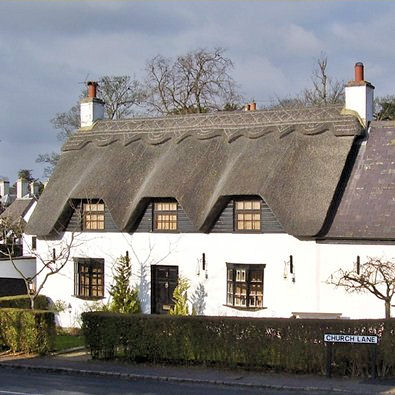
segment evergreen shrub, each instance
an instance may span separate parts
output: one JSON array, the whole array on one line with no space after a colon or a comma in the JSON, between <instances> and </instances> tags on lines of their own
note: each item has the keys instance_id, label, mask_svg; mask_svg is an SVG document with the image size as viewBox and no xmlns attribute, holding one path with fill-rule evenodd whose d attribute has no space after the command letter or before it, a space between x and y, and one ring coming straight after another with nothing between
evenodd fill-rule
<instances>
[{"instance_id":1,"label":"evergreen shrub","mask_svg":"<svg viewBox=\"0 0 395 395\"><path fill-rule=\"evenodd\" d=\"M47 311L29 310L12 308L6 309L0 309L0 347L9 349L13 352L20 352L46 354L54 349L55 339L56 334L54 313Z\"/></svg>"},{"instance_id":2,"label":"evergreen shrub","mask_svg":"<svg viewBox=\"0 0 395 395\"><path fill-rule=\"evenodd\" d=\"M0 309L4 308L30 309L31 305L30 301L30 297L27 295L19 295L15 296L10 296L0 297ZM38 310L49 310L49 301L47 297L43 295L37 295L35 302L35 308Z\"/></svg>"},{"instance_id":3,"label":"evergreen shrub","mask_svg":"<svg viewBox=\"0 0 395 395\"><path fill-rule=\"evenodd\" d=\"M283 372L325 374L326 361L326 347L322 338L325 333L334 333L372 335L380 336L377 358L377 372L380 377L395 373L395 319L385 320L330 320L229 317L177 316L131 315L98 312L82 313L83 329L87 346L95 359L108 359L117 358L134 361L164 362L188 364L198 364L253 368ZM349 344L335 344L333 374L342 375L367 376L370 368L369 359L373 345Z\"/></svg>"}]
</instances>

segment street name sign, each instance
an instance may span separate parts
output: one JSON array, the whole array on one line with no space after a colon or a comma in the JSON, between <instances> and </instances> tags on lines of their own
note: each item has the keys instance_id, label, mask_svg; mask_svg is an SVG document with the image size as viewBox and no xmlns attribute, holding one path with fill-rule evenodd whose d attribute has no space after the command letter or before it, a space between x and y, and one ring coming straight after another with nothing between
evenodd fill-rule
<instances>
[{"instance_id":1,"label":"street name sign","mask_svg":"<svg viewBox=\"0 0 395 395\"><path fill-rule=\"evenodd\" d=\"M377 344L378 342L378 337L376 336L364 335L358 335L338 334L324 334L324 341L326 342L337 343L349 343L370 344Z\"/></svg>"}]
</instances>

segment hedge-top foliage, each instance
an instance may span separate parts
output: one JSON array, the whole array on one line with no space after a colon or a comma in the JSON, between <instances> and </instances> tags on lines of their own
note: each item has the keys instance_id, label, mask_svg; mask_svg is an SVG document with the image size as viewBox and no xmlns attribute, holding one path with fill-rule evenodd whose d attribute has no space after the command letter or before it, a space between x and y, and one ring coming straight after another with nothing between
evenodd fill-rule
<instances>
[{"instance_id":1,"label":"hedge-top foliage","mask_svg":"<svg viewBox=\"0 0 395 395\"><path fill-rule=\"evenodd\" d=\"M54 349L54 345L56 333L55 324L54 313L49 311L27 310L11 308L9 309L0 309L0 348L7 348L14 352L22 351L23 352L45 354Z\"/></svg>"},{"instance_id":2,"label":"hedge-top foliage","mask_svg":"<svg viewBox=\"0 0 395 395\"><path fill-rule=\"evenodd\" d=\"M377 358L377 372L382 376L392 373L395 365L395 320L315 320L230 317L124 315L113 313L91 312L82 314L83 326L86 342L92 353L93 358L101 359L118 357L133 361L169 362L174 363L215 364L234 367L241 366L280 371L324 374L326 353L323 337L324 333L365 334L375 334L381 336ZM334 348L335 374L368 375L371 345L336 344Z\"/></svg>"},{"instance_id":3,"label":"hedge-top foliage","mask_svg":"<svg viewBox=\"0 0 395 395\"><path fill-rule=\"evenodd\" d=\"M27 309L31 309L30 297L27 295L18 295L16 296L10 296L0 297L0 308L10 308ZM47 297L43 295L37 295L35 302L35 309L40 310L49 310L49 301Z\"/></svg>"}]
</instances>

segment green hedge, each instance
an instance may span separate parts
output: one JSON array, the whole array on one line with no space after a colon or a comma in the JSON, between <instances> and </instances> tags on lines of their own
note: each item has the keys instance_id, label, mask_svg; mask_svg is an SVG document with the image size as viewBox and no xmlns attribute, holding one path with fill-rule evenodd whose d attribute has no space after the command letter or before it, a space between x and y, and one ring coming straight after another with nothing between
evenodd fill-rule
<instances>
[{"instance_id":1,"label":"green hedge","mask_svg":"<svg viewBox=\"0 0 395 395\"><path fill-rule=\"evenodd\" d=\"M55 325L54 313L48 311L26 310L13 308L11 309L0 309L0 347L9 349L13 352L21 352L45 354L54 349L56 332Z\"/></svg>"},{"instance_id":2,"label":"green hedge","mask_svg":"<svg viewBox=\"0 0 395 395\"><path fill-rule=\"evenodd\" d=\"M31 305L30 303L30 299L28 295L18 295L16 296L12 296L0 297L0 308L9 308L26 309L30 309ZM43 295L38 295L35 301L35 310L49 310L49 301L47 297Z\"/></svg>"},{"instance_id":3,"label":"green hedge","mask_svg":"<svg viewBox=\"0 0 395 395\"><path fill-rule=\"evenodd\" d=\"M376 334L382 338L378 348L377 365L378 376L391 375L395 360L395 320L323 320L277 319L234 317L169 316L123 315L114 313L90 312L82 314L83 328L87 346L91 351L93 358L100 359L121 358L132 361L169 362L174 363L213 364L232 367L241 366L269 370L321 374L325 373L326 350L323 338L324 333L365 334ZM334 348L334 362L333 373L340 375L366 376L368 374L371 345L362 345L336 344Z\"/></svg>"}]
</instances>

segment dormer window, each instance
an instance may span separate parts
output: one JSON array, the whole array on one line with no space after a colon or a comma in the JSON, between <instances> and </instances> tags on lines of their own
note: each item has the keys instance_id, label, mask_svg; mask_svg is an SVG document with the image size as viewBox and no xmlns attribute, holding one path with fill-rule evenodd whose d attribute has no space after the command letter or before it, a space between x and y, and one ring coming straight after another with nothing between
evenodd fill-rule
<instances>
[{"instance_id":1,"label":"dormer window","mask_svg":"<svg viewBox=\"0 0 395 395\"><path fill-rule=\"evenodd\" d=\"M153 211L153 231L162 231L166 232L177 231L178 227L178 206L177 202L173 201L164 201L160 202L154 202Z\"/></svg>"},{"instance_id":2,"label":"dormer window","mask_svg":"<svg viewBox=\"0 0 395 395\"><path fill-rule=\"evenodd\" d=\"M259 232L261 229L261 200L255 199L239 199L235 200L234 209L234 230L242 232Z\"/></svg>"},{"instance_id":3,"label":"dormer window","mask_svg":"<svg viewBox=\"0 0 395 395\"><path fill-rule=\"evenodd\" d=\"M104 203L99 201L94 203L88 202L82 204L82 224L83 230L105 230L105 207Z\"/></svg>"}]
</instances>

